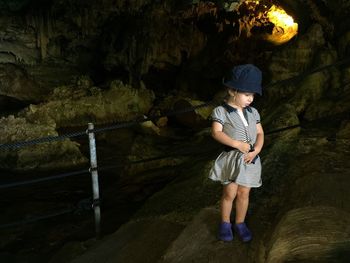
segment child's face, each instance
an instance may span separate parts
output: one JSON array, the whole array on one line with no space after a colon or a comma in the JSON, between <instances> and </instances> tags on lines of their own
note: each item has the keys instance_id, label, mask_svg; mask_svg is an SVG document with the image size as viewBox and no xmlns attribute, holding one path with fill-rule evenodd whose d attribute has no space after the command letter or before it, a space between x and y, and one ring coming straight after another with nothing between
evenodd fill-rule
<instances>
[{"instance_id":1,"label":"child's face","mask_svg":"<svg viewBox=\"0 0 350 263\"><path fill-rule=\"evenodd\" d=\"M253 102L254 98L254 93L244 92L238 92L235 98L235 102L237 105L238 106L243 108L248 106Z\"/></svg>"}]
</instances>

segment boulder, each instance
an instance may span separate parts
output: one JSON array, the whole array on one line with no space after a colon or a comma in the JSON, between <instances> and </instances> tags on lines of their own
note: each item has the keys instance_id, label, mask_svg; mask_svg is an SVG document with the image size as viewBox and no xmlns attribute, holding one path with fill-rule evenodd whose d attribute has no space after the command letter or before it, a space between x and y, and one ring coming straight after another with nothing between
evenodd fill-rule
<instances>
[{"instance_id":1,"label":"boulder","mask_svg":"<svg viewBox=\"0 0 350 263\"><path fill-rule=\"evenodd\" d=\"M48 170L56 168L62 169L79 166L87 163L87 159L80 151L78 143L73 142L68 139L65 139L61 141L55 141L26 146L19 144L19 147L11 148L5 148L0 152L1 168L19 171L24 171L33 169L40 170ZM34 124L29 122L23 118L16 118L12 116L0 118L1 135L0 140L1 143L16 143L40 138L50 136L58 136L53 123L51 127L48 123L42 124Z\"/></svg>"},{"instance_id":2,"label":"boulder","mask_svg":"<svg viewBox=\"0 0 350 263\"><path fill-rule=\"evenodd\" d=\"M108 90L103 90L89 85L67 86L63 86L56 88L47 100L47 102L36 105L31 105L20 114L29 121L35 123L45 123L50 119L56 123L57 128L77 126L85 125L90 122L98 124L126 121L131 121L141 117L150 110L154 99L154 95L152 91L145 88L135 89L128 85L124 85L121 81L112 81Z\"/></svg>"},{"instance_id":3,"label":"boulder","mask_svg":"<svg viewBox=\"0 0 350 263\"><path fill-rule=\"evenodd\" d=\"M350 252L349 244L350 240L350 214L333 207L320 206L318 207L304 207L293 210L287 212L277 225L270 240L266 263L295 262L345 262Z\"/></svg>"},{"instance_id":4,"label":"boulder","mask_svg":"<svg viewBox=\"0 0 350 263\"><path fill-rule=\"evenodd\" d=\"M21 66L9 63L0 64L0 95L3 96L12 98L27 103L32 102L38 102L43 100L45 95L48 93L34 81Z\"/></svg>"}]
</instances>

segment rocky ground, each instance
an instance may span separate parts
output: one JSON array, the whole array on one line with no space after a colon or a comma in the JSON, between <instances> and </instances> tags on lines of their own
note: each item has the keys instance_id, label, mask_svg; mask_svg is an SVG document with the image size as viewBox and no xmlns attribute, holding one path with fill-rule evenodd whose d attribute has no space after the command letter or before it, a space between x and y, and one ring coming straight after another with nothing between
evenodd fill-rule
<instances>
[{"instance_id":1,"label":"rocky ground","mask_svg":"<svg viewBox=\"0 0 350 263\"><path fill-rule=\"evenodd\" d=\"M264 186L260 189L253 191L247 221L254 233L254 240L248 244L243 244L236 239L230 243L217 242L216 234L219 217L217 202L220 195L220 187L209 181L206 177L213 156L200 161L193 157L192 166L185 169L177 178L149 199L128 223L124 224L118 231L93 244L89 243L87 248L74 249L79 243L72 243L65 246L60 253L53 258L53 262L66 261L68 255L66 251L74 250L74 258L71 262L219 262L226 262L229 257L235 262L346 262L350 252L349 247L350 237L348 196L345 190L350 186L349 173L349 142L347 138L334 137L336 130L325 125L305 125L298 133L297 138L293 135L287 139L278 139L283 134L275 135L271 141L268 136L265 150L262 155L264 168ZM287 131L291 135L294 131Z\"/></svg>"}]
</instances>

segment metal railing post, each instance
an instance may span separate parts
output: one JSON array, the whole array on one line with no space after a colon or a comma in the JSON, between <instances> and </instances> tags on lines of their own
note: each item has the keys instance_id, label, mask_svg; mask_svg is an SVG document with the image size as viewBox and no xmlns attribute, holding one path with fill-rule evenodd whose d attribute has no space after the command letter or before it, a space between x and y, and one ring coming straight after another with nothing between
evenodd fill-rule
<instances>
[{"instance_id":1,"label":"metal railing post","mask_svg":"<svg viewBox=\"0 0 350 263\"><path fill-rule=\"evenodd\" d=\"M100 202L99 197L99 183L98 179L97 162L96 147L95 136L93 132L94 127L93 123L88 123L88 129L87 131L89 139L90 157L90 171L92 180L93 200L94 217L95 221L95 229L97 238L101 237L100 236L101 231L100 227L101 219Z\"/></svg>"}]
</instances>

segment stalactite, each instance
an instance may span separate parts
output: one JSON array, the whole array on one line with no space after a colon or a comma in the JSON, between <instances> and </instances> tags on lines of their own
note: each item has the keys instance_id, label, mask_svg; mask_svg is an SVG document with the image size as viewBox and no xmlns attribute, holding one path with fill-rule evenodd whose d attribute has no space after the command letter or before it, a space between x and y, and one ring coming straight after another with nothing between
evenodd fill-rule
<instances>
[{"instance_id":1,"label":"stalactite","mask_svg":"<svg viewBox=\"0 0 350 263\"><path fill-rule=\"evenodd\" d=\"M47 23L46 23L44 15L42 13L39 18L39 34L40 50L41 58L42 60L46 58L47 52L48 37L47 36Z\"/></svg>"},{"instance_id":2,"label":"stalactite","mask_svg":"<svg viewBox=\"0 0 350 263\"><path fill-rule=\"evenodd\" d=\"M51 38L49 37L53 35L53 33L52 20L50 12L47 12L47 32L48 40Z\"/></svg>"},{"instance_id":3,"label":"stalactite","mask_svg":"<svg viewBox=\"0 0 350 263\"><path fill-rule=\"evenodd\" d=\"M50 39L50 38L54 33L53 24L53 20L51 19L50 12L48 11L38 12L36 19L35 20L35 27L37 31L37 46L40 50L41 59L44 60L47 56L48 50L48 46Z\"/></svg>"},{"instance_id":4,"label":"stalactite","mask_svg":"<svg viewBox=\"0 0 350 263\"><path fill-rule=\"evenodd\" d=\"M84 8L84 15L83 32L84 36L88 36L90 32L89 19L90 19L89 14L89 10L86 8Z\"/></svg>"}]
</instances>

